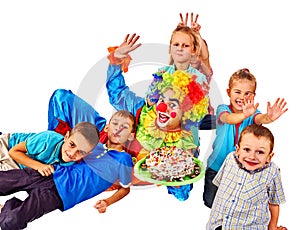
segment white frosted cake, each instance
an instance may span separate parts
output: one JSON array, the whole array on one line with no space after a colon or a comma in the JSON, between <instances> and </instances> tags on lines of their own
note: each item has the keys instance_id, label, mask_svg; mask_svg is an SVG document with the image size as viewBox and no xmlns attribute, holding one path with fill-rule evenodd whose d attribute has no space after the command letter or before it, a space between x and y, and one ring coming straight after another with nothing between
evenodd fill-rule
<instances>
[{"instance_id":1,"label":"white frosted cake","mask_svg":"<svg viewBox=\"0 0 300 230\"><path fill-rule=\"evenodd\" d=\"M181 149L174 146L175 147L165 147L154 149L150 153L146 158L145 163L147 169L151 174L153 179L160 180L174 181L174 180L178 181L183 180L184 177L188 175L194 174L195 166L196 164L194 163L193 156L190 152Z\"/></svg>"}]
</instances>

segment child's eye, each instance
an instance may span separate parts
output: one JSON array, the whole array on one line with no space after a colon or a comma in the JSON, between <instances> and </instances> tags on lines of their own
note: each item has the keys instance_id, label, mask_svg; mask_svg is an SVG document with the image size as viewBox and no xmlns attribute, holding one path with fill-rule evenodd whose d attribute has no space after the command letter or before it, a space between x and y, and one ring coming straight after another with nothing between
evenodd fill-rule
<instances>
[{"instance_id":1,"label":"child's eye","mask_svg":"<svg viewBox=\"0 0 300 230\"><path fill-rule=\"evenodd\" d=\"M73 148L74 146L75 148L75 144L73 142L69 142L69 146Z\"/></svg>"},{"instance_id":2,"label":"child's eye","mask_svg":"<svg viewBox=\"0 0 300 230\"><path fill-rule=\"evenodd\" d=\"M186 48L190 47L190 45L185 44L184 47Z\"/></svg>"},{"instance_id":3,"label":"child's eye","mask_svg":"<svg viewBox=\"0 0 300 230\"><path fill-rule=\"evenodd\" d=\"M250 148L247 148L247 147L243 149L244 151L249 152L250 150Z\"/></svg>"}]
</instances>

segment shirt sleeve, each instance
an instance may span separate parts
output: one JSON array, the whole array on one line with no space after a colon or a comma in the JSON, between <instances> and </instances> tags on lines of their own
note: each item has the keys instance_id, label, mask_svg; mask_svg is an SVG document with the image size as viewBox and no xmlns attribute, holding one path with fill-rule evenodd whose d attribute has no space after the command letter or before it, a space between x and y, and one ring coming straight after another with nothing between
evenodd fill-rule
<instances>
[{"instance_id":1,"label":"shirt sleeve","mask_svg":"<svg viewBox=\"0 0 300 230\"><path fill-rule=\"evenodd\" d=\"M268 190L269 196L269 203L272 204L281 204L285 202L285 197L282 184L280 170L279 168L276 168L275 176L271 182L270 186Z\"/></svg>"},{"instance_id":2,"label":"shirt sleeve","mask_svg":"<svg viewBox=\"0 0 300 230\"><path fill-rule=\"evenodd\" d=\"M125 188L130 186L131 185L132 177L132 173L133 165L131 156L129 154L125 154L129 156L124 157L124 161L120 162L120 172L119 170L120 176L119 175L120 180L120 185Z\"/></svg>"},{"instance_id":3,"label":"shirt sleeve","mask_svg":"<svg viewBox=\"0 0 300 230\"><path fill-rule=\"evenodd\" d=\"M106 86L108 93L110 104L117 110L126 110L130 112L134 115L136 115L138 109L142 107L145 102L145 99L136 95L135 93L131 91L127 85L126 86L125 81L122 70L120 65L109 65L107 73L107 79Z\"/></svg>"}]
</instances>

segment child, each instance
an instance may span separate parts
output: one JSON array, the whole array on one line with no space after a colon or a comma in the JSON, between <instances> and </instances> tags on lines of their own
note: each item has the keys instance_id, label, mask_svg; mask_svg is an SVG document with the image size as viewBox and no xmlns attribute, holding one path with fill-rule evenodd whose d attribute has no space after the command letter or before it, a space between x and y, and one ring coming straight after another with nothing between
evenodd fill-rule
<instances>
[{"instance_id":1,"label":"child","mask_svg":"<svg viewBox=\"0 0 300 230\"><path fill-rule=\"evenodd\" d=\"M211 208L217 188L212 182L213 179L219 170L228 153L234 151L241 131L247 126L251 124L267 124L276 120L287 111L286 102L282 99L277 99L272 107L268 101L267 113L263 114L258 110L258 104L254 104L254 100L256 88L256 77L247 69L242 69L235 72L231 77L229 81L229 88L226 90L230 100L230 104L228 105L223 104L218 106L217 111L217 117L216 136L213 145L213 151L207 161L207 167L205 175L205 180L203 197L204 203L207 207Z\"/></svg>"},{"instance_id":2,"label":"child","mask_svg":"<svg viewBox=\"0 0 300 230\"><path fill-rule=\"evenodd\" d=\"M274 143L274 138L270 130L261 125L252 124L248 126L242 131L235 151L228 154L222 166L212 182L218 186L218 190L211 211L210 217L207 226L206 230L224 229L222 230L241 229L287 229L283 226L277 227L279 215L279 205L285 202L285 198L281 181L280 170L271 160L274 155L273 151Z\"/></svg>"},{"instance_id":3,"label":"child","mask_svg":"<svg viewBox=\"0 0 300 230\"><path fill-rule=\"evenodd\" d=\"M99 140L99 132L94 125L88 122L80 122L69 132L68 132L63 136L53 131L46 131L39 133L16 133L1 135L1 140L2 146L7 146L7 148L2 148L1 152L4 156L1 160L1 170L6 170L14 168L22 168L29 167L35 169L43 175L46 176L53 172L53 168L52 164L57 163L65 165L72 164L75 162L80 160L84 155L92 150ZM14 165L11 164L13 161Z\"/></svg>"},{"instance_id":4,"label":"child","mask_svg":"<svg viewBox=\"0 0 300 230\"><path fill-rule=\"evenodd\" d=\"M198 70L205 75L207 81L208 87L209 89L210 87L210 83L212 79L213 71L211 65L210 66L209 52L208 48L207 43L202 37L200 33L201 25L197 23L198 17L198 13L196 16L194 21L194 14L192 13L191 12L190 27L198 36L199 38L199 46L200 46L198 55L193 55L190 63L192 67L193 67ZM214 114L214 109L209 100L208 114L204 117L199 126L200 131L201 130L206 130L215 129L216 127L216 118ZM189 16L187 12L184 20L183 17L181 13L180 12L180 16L181 22L177 25L183 27L188 25L188 18ZM171 58L171 65L173 60Z\"/></svg>"},{"instance_id":5,"label":"child","mask_svg":"<svg viewBox=\"0 0 300 230\"><path fill-rule=\"evenodd\" d=\"M110 122L105 126L109 139L106 145L98 143L95 149L79 163L69 166L55 165L55 170L51 176L43 176L33 169L27 168L20 170L17 169L0 172L0 194L5 195L12 194L19 191L27 191L29 196L23 201L13 198L5 202L0 214L0 225L2 230L26 228L28 223L56 209L63 211L70 209L77 204L97 195L104 191L117 181L119 182L119 188L111 197L97 202L94 207L101 213L105 212L107 207L112 204L123 198L130 192L130 188L132 168L132 160L129 154L123 151L123 144L129 139L133 138L135 127L135 119L128 111L119 111L112 115ZM75 145L77 139L74 139Z\"/></svg>"},{"instance_id":6,"label":"child","mask_svg":"<svg viewBox=\"0 0 300 230\"><path fill-rule=\"evenodd\" d=\"M162 80L165 73L167 79L173 80L168 74L175 74L175 70L183 70L194 76L190 81L190 75L186 76L182 71L177 72L177 76L181 76L189 80L185 81L177 77L177 82L173 83L179 85L179 89L181 90L180 82L182 82L182 87L187 87L188 83L192 82L191 87L196 86L190 89L185 88L185 94L190 93L197 102L192 102L186 103L186 112L183 117L187 123L181 122L181 113L174 112L171 115L170 110L171 102L166 111L163 107L159 107L161 111L156 110L157 103L160 95L156 91L156 85L157 81L153 81L148 91L147 99L135 95L125 83L123 72L126 72L131 59L129 53L142 45L136 42L140 38L135 34L126 36L122 44L118 47L113 47L109 49L110 53L108 57L110 63L107 73L107 81L106 85L111 105L117 110L126 110L135 115L138 126L136 133L137 141L128 143L127 150L135 157L139 159L153 149L167 145L187 148L193 150L194 155L198 157L198 148L199 144L198 131L198 125L200 121L207 112L208 102L207 95L207 91L205 87L205 76L195 69L190 66L190 62L192 54L197 52L198 42L197 37L190 27L176 28L172 36L170 48L170 52L174 57L174 65L165 67L155 74L155 78ZM68 107L74 106L72 102L77 97L69 91L61 89L54 92L50 100L49 106L51 105L49 116L49 120L56 120L56 117L65 117L66 121L73 113L69 115L68 111L61 110L59 104L63 104ZM80 108L90 107L87 103L83 103L76 108L70 110L79 112L75 115L78 120L85 119L84 110ZM180 188L188 187L182 198L178 196L179 199L187 199L191 185L187 185ZM176 120L176 127L180 127L178 130L171 126L173 120ZM192 115L187 112L194 110L197 103L197 112ZM161 122L158 130L156 125L159 118ZM172 80L167 84L172 88ZM177 98L176 100L181 102L176 104L181 105L182 101ZM195 132L190 136L191 129ZM151 100L152 95L155 100ZM150 127L148 130L149 125L155 125ZM69 102L68 98L72 98ZM136 183L140 183L137 179ZM97 114L93 111L92 114ZM154 135L153 131L156 131Z\"/></svg>"},{"instance_id":7,"label":"child","mask_svg":"<svg viewBox=\"0 0 300 230\"><path fill-rule=\"evenodd\" d=\"M201 85L202 90L206 97L208 92L206 87L207 85L205 76L190 65L191 58L199 52L199 41L196 35L190 27L177 27L173 32L171 37L169 50L170 56L173 60L174 64L160 68L154 75L153 73L154 78L146 93L146 104L144 98L137 97L134 92L130 91L129 87L125 84L125 80L123 74L129 65L131 58L128 54L137 48L141 45L140 43L136 44L136 43L139 38L136 34L126 36L123 43L118 47L114 47L114 49L110 49L110 54L108 58L110 62L107 73L107 81L106 85L109 96L109 100L112 106L116 109L124 109L124 107L135 114L140 111L138 110L144 106L150 108L157 102L158 96L155 90L155 86L157 79L164 73L169 73L173 74L176 70L184 71L195 76L196 81ZM198 123L195 123L188 128L193 132L194 142L197 146L201 146L198 135L198 124L203 117L202 116ZM198 149L195 149L194 154L198 158L199 153ZM203 105L202 113L206 109L207 111L207 105Z\"/></svg>"}]
</instances>

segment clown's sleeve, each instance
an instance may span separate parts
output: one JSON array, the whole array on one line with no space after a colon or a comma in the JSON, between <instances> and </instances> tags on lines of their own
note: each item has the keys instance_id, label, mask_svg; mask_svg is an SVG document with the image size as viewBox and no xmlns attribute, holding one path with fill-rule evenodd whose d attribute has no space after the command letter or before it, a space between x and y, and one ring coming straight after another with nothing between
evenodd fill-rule
<instances>
[{"instance_id":1,"label":"clown's sleeve","mask_svg":"<svg viewBox=\"0 0 300 230\"><path fill-rule=\"evenodd\" d=\"M123 66L119 65L110 64L107 71L107 77L106 86L109 98L109 101L112 106L117 110L126 110L130 112L134 115L136 115L138 110L144 105L145 101L145 99L136 95L133 91L132 92L126 84L125 81L123 74L122 67Z\"/></svg>"}]
</instances>

